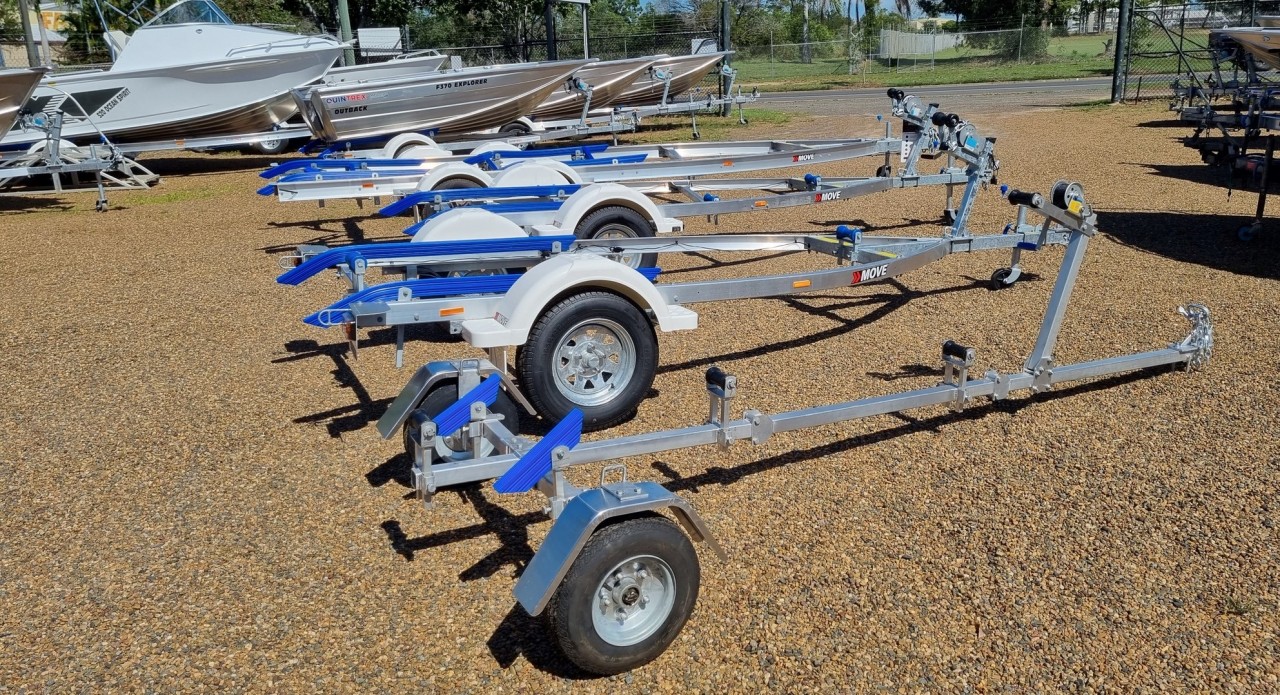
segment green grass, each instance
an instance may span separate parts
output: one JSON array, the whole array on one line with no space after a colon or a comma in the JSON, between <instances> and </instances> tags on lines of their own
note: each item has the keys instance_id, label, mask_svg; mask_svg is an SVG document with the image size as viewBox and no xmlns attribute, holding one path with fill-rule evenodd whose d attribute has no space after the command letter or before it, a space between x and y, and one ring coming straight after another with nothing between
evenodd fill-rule
<instances>
[{"instance_id":1,"label":"green grass","mask_svg":"<svg viewBox=\"0 0 1280 695\"><path fill-rule=\"evenodd\" d=\"M992 50L961 46L937 52L933 57L905 58L892 65L886 60L875 59L853 66L856 72L851 75L847 56L817 55L810 64L800 63L793 47L788 47L788 56L777 50L770 60L767 48L741 51L745 58L734 61L733 66L739 71L738 83L745 87L758 86L770 91L820 90L852 87L903 86L1089 77L1110 74L1114 61L1104 53L1107 36L1074 36L1051 39L1047 56L1034 61L1008 61L994 57ZM817 48L830 50L834 47L827 43Z\"/></svg>"},{"instance_id":2,"label":"green grass","mask_svg":"<svg viewBox=\"0 0 1280 695\"><path fill-rule=\"evenodd\" d=\"M692 136L691 122L689 116L647 117L641 130L626 137L629 143L641 144L669 142L673 140L689 140ZM716 141L723 140L742 139L745 126L739 123L736 107L730 116L698 114L697 123L701 139ZM760 108L746 108L743 113L750 126L763 125L784 125L802 117L786 112Z\"/></svg>"}]
</instances>

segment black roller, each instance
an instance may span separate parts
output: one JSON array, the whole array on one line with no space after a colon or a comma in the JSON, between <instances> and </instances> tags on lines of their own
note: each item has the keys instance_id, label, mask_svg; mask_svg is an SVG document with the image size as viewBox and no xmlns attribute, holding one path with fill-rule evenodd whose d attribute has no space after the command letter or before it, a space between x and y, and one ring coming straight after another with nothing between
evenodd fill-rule
<instances>
[{"instance_id":1,"label":"black roller","mask_svg":"<svg viewBox=\"0 0 1280 695\"><path fill-rule=\"evenodd\" d=\"M940 112L934 112L931 117L931 120L934 125L939 127L943 126L947 124L947 114Z\"/></svg>"},{"instance_id":2,"label":"black roller","mask_svg":"<svg viewBox=\"0 0 1280 695\"><path fill-rule=\"evenodd\" d=\"M958 127L963 121L963 120L958 114L952 113L947 115L946 123L949 127L954 128Z\"/></svg>"},{"instance_id":3,"label":"black roller","mask_svg":"<svg viewBox=\"0 0 1280 695\"><path fill-rule=\"evenodd\" d=\"M707 369L705 376L706 382L708 386L716 386L722 389L725 388L726 382L728 375L718 367L714 366Z\"/></svg>"},{"instance_id":4,"label":"black roller","mask_svg":"<svg viewBox=\"0 0 1280 695\"><path fill-rule=\"evenodd\" d=\"M1035 208L1043 207L1044 202L1042 194L1031 192L1025 192L1014 189L1009 192L1007 197L1010 203L1016 205L1026 205Z\"/></svg>"},{"instance_id":5,"label":"black roller","mask_svg":"<svg viewBox=\"0 0 1280 695\"><path fill-rule=\"evenodd\" d=\"M973 360L974 356L974 350L968 347L951 340L948 340L942 344L942 351L944 355L948 356L968 362Z\"/></svg>"},{"instance_id":6,"label":"black roller","mask_svg":"<svg viewBox=\"0 0 1280 695\"><path fill-rule=\"evenodd\" d=\"M889 88L887 92L888 97L896 101L901 101L905 96L905 92L898 88Z\"/></svg>"}]
</instances>

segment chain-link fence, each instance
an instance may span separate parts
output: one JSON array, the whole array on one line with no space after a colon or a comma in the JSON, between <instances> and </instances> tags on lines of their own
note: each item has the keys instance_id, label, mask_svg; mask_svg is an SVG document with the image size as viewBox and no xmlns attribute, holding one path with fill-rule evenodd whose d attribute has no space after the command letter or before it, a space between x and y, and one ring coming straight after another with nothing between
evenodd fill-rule
<instances>
[{"instance_id":1,"label":"chain-link fence","mask_svg":"<svg viewBox=\"0 0 1280 695\"><path fill-rule=\"evenodd\" d=\"M1121 77L1120 92L1126 100L1168 98L1173 96L1172 85L1174 81L1202 83L1213 74L1214 65L1209 48L1210 34L1213 30L1233 26L1254 26L1259 16L1280 14L1280 0L1230 0L1194 4L1135 7L1130 22L1130 34ZM1229 79L1237 77L1229 72L1222 76Z\"/></svg>"},{"instance_id":2,"label":"chain-link fence","mask_svg":"<svg viewBox=\"0 0 1280 695\"><path fill-rule=\"evenodd\" d=\"M770 43L762 45L735 45L735 65L745 83L788 83L819 88L849 83L891 83L921 78L920 72L929 72L929 82L968 82L1049 76L1069 77L1108 74L1113 64L1115 40L1114 23L1094 22L1095 31L1086 32L1080 23L970 32L919 32L900 29L853 30L842 40L805 43Z\"/></svg>"}]
</instances>

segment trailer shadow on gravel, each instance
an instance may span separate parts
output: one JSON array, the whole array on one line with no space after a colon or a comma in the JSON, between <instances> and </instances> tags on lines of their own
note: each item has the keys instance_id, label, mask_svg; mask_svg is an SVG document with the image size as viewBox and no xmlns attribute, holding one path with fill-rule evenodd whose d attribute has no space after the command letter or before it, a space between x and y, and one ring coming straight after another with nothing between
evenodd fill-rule
<instances>
[{"instance_id":1,"label":"trailer shadow on gravel","mask_svg":"<svg viewBox=\"0 0 1280 695\"><path fill-rule=\"evenodd\" d=\"M1237 231L1252 224L1254 218L1244 215L1226 215L1189 212L1159 212L1139 210L1098 211L1098 226L1110 238L1126 246L1174 260L1238 274L1268 279L1280 279L1280 220L1265 217L1261 229L1253 241L1243 242L1237 238Z\"/></svg>"},{"instance_id":2,"label":"trailer shadow on gravel","mask_svg":"<svg viewBox=\"0 0 1280 695\"><path fill-rule=\"evenodd\" d=\"M240 155L232 153L218 154L185 153L179 156L168 153L158 156L148 156L144 153L138 158L141 164L160 176L197 176L249 171L260 172L293 156Z\"/></svg>"}]
</instances>

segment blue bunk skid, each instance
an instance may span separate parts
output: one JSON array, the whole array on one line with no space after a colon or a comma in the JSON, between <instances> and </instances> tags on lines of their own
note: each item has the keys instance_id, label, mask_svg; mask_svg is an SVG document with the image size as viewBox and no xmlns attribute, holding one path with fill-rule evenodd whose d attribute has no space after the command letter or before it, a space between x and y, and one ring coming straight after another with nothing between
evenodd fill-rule
<instances>
[{"instance_id":1,"label":"blue bunk skid","mask_svg":"<svg viewBox=\"0 0 1280 695\"><path fill-rule=\"evenodd\" d=\"M567 249L577 238L572 235L514 237L491 239L421 242L400 242L352 245L332 248L307 259L297 266L280 275L276 281L281 284L297 285L325 270L344 264L350 265L359 259L370 260L377 259L416 258L470 254L489 254L522 251L552 251L555 244L559 243L562 249Z\"/></svg>"},{"instance_id":2,"label":"blue bunk skid","mask_svg":"<svg viewBox=\"0 0 1280 695\"><path fill-rule=\"evenodd\" d=\"M526 453L505 473L494 482L495 491L505 494L526 492L534 488L541 479L551 472L553 466L552 457L554 450L562 445L571 449L580 443L584 416L580 409L575 408L545 436ZM438 432L454 432L438 426Z\"/></svg>"},{"instance_id":3,"label":"blue bunk skid","mask_svg":"<svg viewBox=\"0 0 1280 695\"><path fill-rule=\"evenodd\" d=\"M378 213L385 216L394 216L410 210L414 206L420 204L431 204L438 200L442 202L453 202L459 200L489 200L520 197L546 197L562 195L571 195L581 189L585 184L573 184L565 183L560 185L499 187L480 189L457 189L434 191L421 191L409 194L381 208Z\"/></svg>"},{"instance_id":4,"label":"blue bunk skid","mask_svg":"<svg viewBox=\"0 0 1280 695\"><path fill-rule=\"evenodd\" d=\"M455 432L470 421L470 413L471 403L482 402L487 406L491 406L495 403L502 378L495 372L488 377L438 414L432 418L439 434L444 435Z\"/></svg>"},{"instance_id":5,"label":"blue bunk skid","mask_svg":"<svg viewBox=\"0 0 1280 695\"><path fill-rule=\"evenodd\" d=\"M413 299L422 299L469 295L502 293L508 291L521 276L520 273L488 276L435 278L382 283L348 295L322 310L312 313L303 319L303 323L324 328L338 324L330 319L335 314L339 315L353 304L359 302L390 302L399 299L401 288L408 288ZM638 268L639 273L649 281L654 281L660 272L660 267Z\"/></svg>"}]
</instances>

